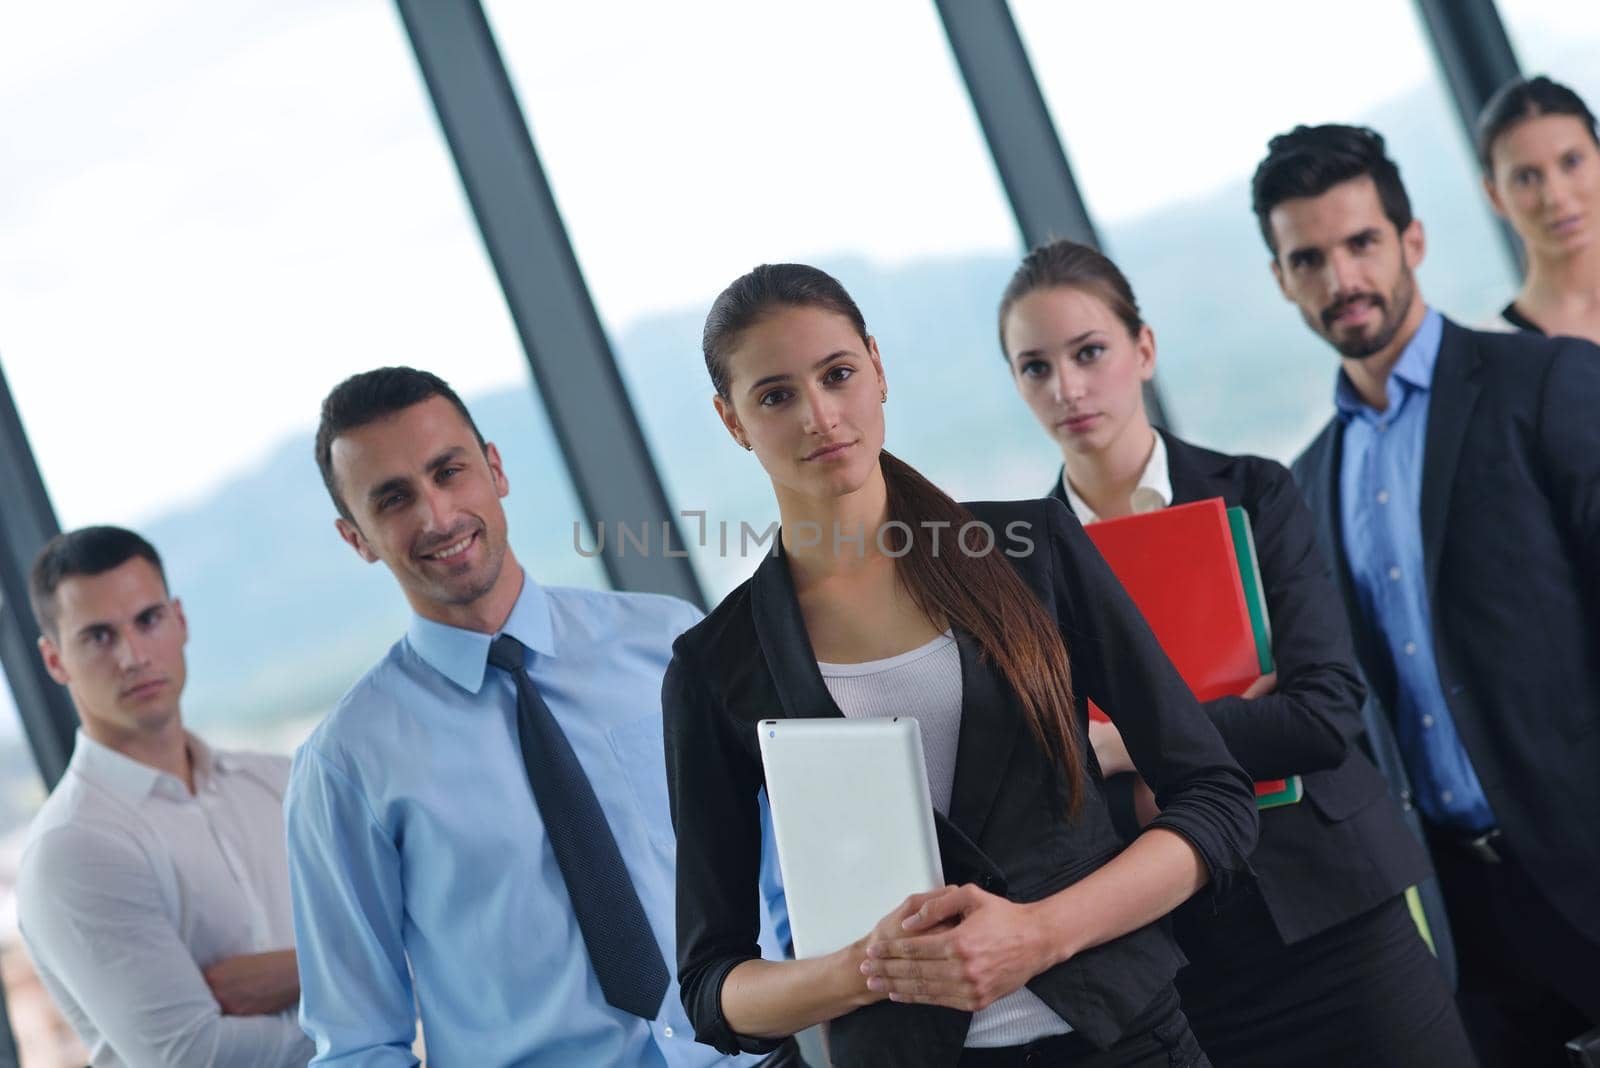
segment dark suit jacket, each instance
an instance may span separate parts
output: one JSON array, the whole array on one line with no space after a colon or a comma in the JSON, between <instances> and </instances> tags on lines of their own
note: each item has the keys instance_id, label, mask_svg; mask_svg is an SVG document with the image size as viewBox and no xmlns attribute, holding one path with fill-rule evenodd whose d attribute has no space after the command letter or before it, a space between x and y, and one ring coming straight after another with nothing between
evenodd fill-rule
<instances>
[{"instance_id":1,"label":"dark suit jacket","mask_svg":"<svg viewBox=\"0 0 1600 1068\"><path fill-rule=\"evenodd\" d=\"M757 879L761 838L755 797L763 782L756 726L762 718L840 716L817 668L785 560L777 554L676 643L663 690L669 789L678 842L678 947L682 997L699 1039L727 1052L768 1049L772 1044L732 1033L721 1015L721 986L731 968L758 955ZM1225 892L1255 842L1256 821L1250 785L1076 520L1055 500L967 505L995 531L1000 550L1019 553L1010 561L1059 627L1071 661L1078 727L1084 729L1087 698L1116 711L1130 751L1165 808L1156 823L1184 836L1204 858L1214 892ZM1086 788L1078 818L1064 818L1065 781L1030 732L1014 694L993 667L981 661L971 636L957 629L963 684L962 719L949 817L937 819L945 877L1026 902L1052 895L1105 863L1121 847L1097 790ZM1152 923L1037 975L1027 986L1097 1047L1144 1029L1140 1015L1167 986L1184 959L1163 926ZM830 1049L835 1065L951 1066L959 1059L970 1015L948 1009L881 1002L836 1019L830 1027ZM1025 547L1006 533L1024 523ZM1085 744L1086 774L1098 774Z\"/></svg>"},{"instance_id":2,"label":"dark suit jacket","mask_svg":"<svg viewBox=\"0 0 1600 1068\"><path fill-rule=\"evenodd\" d=\"M1600 713L1600 348L1579 339L1473 332L1446 320L1430 394L1422 470L1420 518L1426 587L1441 685L1455 724L1509 846L1565 917L1591 940L1600 939ZM1297 461L1293 470L1317 520L1320 546L1332 561L1355 636L1359 660L1377 702L1392 711L1398 683L1383 636L1361 610L1342 543L1339 492L1343 422L1335 416Z\"/></svg>"},{"instance_id":3,"label":"dark suit jacket","mask_svg":"<svg viewBox=\"0 0 1600 1068\"><path fill-rule=\"evenodd\" d=\"M1426 852L1413 835L1366 750L1360 709L1364 692L1354 662L1349 629L1324 560L1316 545L1313 523L1288 471L1278 463L1252 456L1231 456L1199 448L1163 432L1174 505L1220 496L1229 507L1243 505L1250 517L1271 624L1277 685L1274 693L1254 700L1226 696L1204 705L1233 755L1252 778L1260 780L1302 775L1306 796L1301 803L1262 811L1260 840L1251 860L1263 899L1281 938L1291 944L1367 911L1426 878L1431 873ZM1189 925L1206 923L1204 902L1190 902L1177 913L1180 944Z\"/></svg>"}]
</instances>

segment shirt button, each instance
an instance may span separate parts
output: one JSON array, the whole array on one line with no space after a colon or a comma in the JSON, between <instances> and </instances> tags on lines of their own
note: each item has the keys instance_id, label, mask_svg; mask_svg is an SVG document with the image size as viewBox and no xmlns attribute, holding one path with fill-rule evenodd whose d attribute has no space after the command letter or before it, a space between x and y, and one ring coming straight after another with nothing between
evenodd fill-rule
<instances>
[{"instance_id":1,"label":"shirt button","mask_svg":"<svg viewBox=\"0 0 1600 1068\"><path fill-rule=\"evenodd\" d=\"M1417 650L1417 646L1415 642L1406 642L1403 648L1407 656L1414 655Z\"/></svg>"},{"instance_id":2,"label":"shirt button","mask_svg":"<svg viewBox=\"0 0 1600 1068\"><path fill-rule=\"evenodd\" d=\"M674 1028L670 1025L664 1026L663 1033L664 1037L669 1038L674 1037Z\"/></svg>"},{"instance_id":3,"label":"shirt button","mask_svg":"<svg viewBox=\"0 0 1600 1068\"><path fill-rule=\"evenodd\" d=\"M1431 728L1434 724L1434 717L1425 714L1421 721L1424 728Z\"/></svg>"},{"instance_id":4,"label":"shirt button","mask_svg":"<svg viewBox=\"0 0 1600 1068\"><path fill-rule=\"evenodd\" d=\"M1453 793L1448 790L1444 790L1440 796L1442 801L1447 804L1451 803L1453 800Z\"/></svg>"},{"instance_id":5,"label":"shirt button","mask_svg":"<svg viewBox=\"0 0 1600 1068\"><path fill-rule=\"evenodd\" d=\"M1401 570L1396 566L1391 566L1388 572L1388 575L1391 580L1398 581L1401 576Z\"/></svg>"},{"instance_id":6,"label":"shirt button","mask_svg":"<svg viewBox=\"0 0 1600 1068\"><path fill-rule=\"evenodd\" d=\"M1376 495L1377 502L1380 504L1387 504L1389 497L1387 490L1379 490Z\"/></svg>"}]
</instances>

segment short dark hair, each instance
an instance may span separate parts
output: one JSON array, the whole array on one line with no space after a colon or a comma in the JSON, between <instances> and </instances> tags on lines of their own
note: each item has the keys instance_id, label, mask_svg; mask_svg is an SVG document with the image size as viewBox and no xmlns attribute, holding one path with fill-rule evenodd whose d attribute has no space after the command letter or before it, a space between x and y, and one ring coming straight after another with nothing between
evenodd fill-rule
<instances>
[{"instance_id":1,"label":"short dark hair","mask_svg":"<svg viewBox=\"0 0 1600 1068\"><path fill-rule=\"evenodd\" d=\"M139 534L120 527L99 525L57 534L37 554L30 570L29 593L30 605L39 628L54 641L57 636L56 592L63 581L74 576L93 576L109 571L134 558L144 558L155 568L165 589L166 578L160 556L151 544Z\"/></svg>"},{"instance_id":2,"label":"short dark hair","mask_svg":"<svg viewBox=\"0 0 1600 1068\"><path fill-rule=\"evenodd\" d=\"M1252 180L1252 206L1266 245L1276 255L1277 251L1268 217L1273 208L1286 200L1319 196L1335 186L1365 175L1373 180L1386 217L1402 233L1414 220L1411 205L1396 164L1386 155L1384 137L1368 127L1329 124L1317 126L1298 126L1269 140L1267 156L1259 163Z\"/></svg>"},{"instance_id":3,"label":"short dark hair","mask_svg":"<svg viewBox=\"0 0 1600 1068\"><path fill-rule=\"evenodd\" d=\"M1569 115L1580 119L1586 127L1592 140L1600 146L1600 138L1595 117L1578 93L1542 74L1528 79L1518 76L1500 87L1484 106L1478 117L1475 134L1475 146L1484 174L1492 174L1492 152L1496 141L1511 129L1529 119L1547 115Z\"/></svg>"},{"instance_id":4,"label":"short dark hair","mask_svg":"<svg viewBox=\"0 0 1600 1068\"><path fill-rule=\"evenodd\" d=\"M435 396L446 398L471 428L480 448L486 449L485 440L464 403L445 381L432 373L402 366L375 369L349 377L334 388L323 401L315 442L315 456L324 484L340 514L351 523L354 519L337 486L331 458L332 443L341 435L389 416Z\"/></svg>"}]
</instances>

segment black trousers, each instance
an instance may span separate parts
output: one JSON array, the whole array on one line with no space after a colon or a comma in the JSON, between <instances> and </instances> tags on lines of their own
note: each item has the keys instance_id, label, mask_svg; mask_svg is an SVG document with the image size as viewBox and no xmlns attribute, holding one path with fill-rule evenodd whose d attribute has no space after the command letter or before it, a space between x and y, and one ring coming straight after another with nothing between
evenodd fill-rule
<instances>
[{"instance_id":1,"label":"black trousers","mask_svg":"<svg viewBox=\"0 0 1600 1068\"><path fill-rule=\"evenodd\" d=\"M1550 903L1516 858L1514 843L1500 842L1504 863L1491 863L1471 853L1446 831L1430 826L1427 831L1456 946L1459 967L1458 1004L1484 1068L1558 1068L1565 1065L1564 1042L1600 1023L1600 948L1574 928Z\"/></svg>"},{"instance_id":2,"label":"black trousers","mask_svg":"<svg viewBox=\"0 0 1600 1068\"><path fill-rule=\"evenodd\" d=\"M1474 1063L1473 1054L1442 969L1417 931L1402 896L1293 945L1284 945L1259 894L1241 889L1216 916L1185 915L1175 930L1191 964L1180 972L1176 982L1193 1029L1217 1068L1351 1068L1463 1068Z\"/></svg>"},{"instance_id":3,"label":"black trousers","mask_svg":"<svg viewBox=\"0 0 1600 1068\"><path fill-rule=\"evenodd\" d=\"M1168 986L1140 1016L1139 1027L1108 1050L1097 1050L1076 1032L1015 1047L967 1049L959 1062L960 1068L1212 1068L1211 1063L1204 1055L1181 1009L1176 991Z\"/></svg>"}]
</instances>

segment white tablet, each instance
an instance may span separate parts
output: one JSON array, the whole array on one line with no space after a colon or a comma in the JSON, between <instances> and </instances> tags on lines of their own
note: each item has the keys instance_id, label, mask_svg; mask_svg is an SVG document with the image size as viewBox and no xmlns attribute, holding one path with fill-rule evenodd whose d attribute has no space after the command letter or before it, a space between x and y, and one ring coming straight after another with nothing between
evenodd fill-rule
<instances>
[{"instance_id":1,"label":"white tablet","mask_svg":"<svg viewBox=\"0 0 1600 1068\"><path fill-rule=\"evenodd\" d=\"M835 718L766 720L759 724L759 740L796 957L824 956L860 938L909 895L944 885L919 727L915 718L898 717L857 719Z\"/></svg>"}]
</instances>

